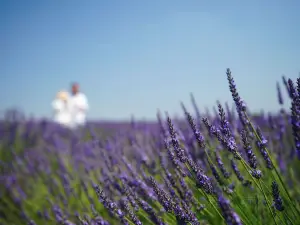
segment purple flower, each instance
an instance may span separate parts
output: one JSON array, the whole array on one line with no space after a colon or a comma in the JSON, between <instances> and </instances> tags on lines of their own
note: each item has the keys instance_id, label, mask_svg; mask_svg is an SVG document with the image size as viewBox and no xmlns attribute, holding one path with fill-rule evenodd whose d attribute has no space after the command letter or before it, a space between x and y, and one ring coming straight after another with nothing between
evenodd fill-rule
<instances>
[{"instance_id":1,"label":"purple flower","mask_svg":"<svg viewBox=\"0 0 300 225\"><path fill-rule=\"evenodd\" d=\"M273 181L272 184L272 191L273 199L274 207L279 211L283 211L284 209L283 203L279 193L278 183L277 185L276 181Z\"/></svg>"},{"instance_id":2,"label":"purple flower","mask_svg":"<svg viewBox=\"0 0 300 225\"><path fill-rule=\"evenodd\" d=\"M226 72L228 81L229 83L230 92L231 92L233 99L236 105L238 113L246 110L246 106L245 104L240 97L237 91L235 83L233 77L232 77L230 69L228 68Z\"/></svg>"},{"instance_id":3,"label":"purple flower","mask_svg":"<svg viewBox=\"0 0 300 225\"><path fill-rule=\"evenodd\" d=\"M219 196L218 201L219 206L221 210L222 214L225 219L225 220L228 225L242 225L241 219L240 218L238 214L232 209L230 205L230 201L223 197L224 196Z\"/></svg>"},{"instance_id":4,"label":"purple flower","mask_svg":"<svg viewBox=\"0 0 300 225\"><path fill-rule=\"evenodd\" d=\"M233 159L231 161L231 165L233 170L236 175L236 177L237 177L239 181L243 182L244 180L244 178L241 174L241 173L238 168Z\"/></svg>"},{"instance_id":5,"label":"purple flower","mask_svg":"<svg viewBox=\"0 0 300 225\"><path fill-rule=\"evenodd\" d=\"M259 139L256 143L258 148L259 148L260 151L262 156L266 163L266 167L269 169L273 169L273 165L269 156L266 150L266 148L268 141L262 134L262 133L259 127L258 128L257 126L256 131L259 137Z\"/></svg>"},{"instance_id":6,"label":"purple flower","mask_svg":"<svg viewBox=\"0 0 300 225\"><path fill-rule=\"evenodd\" d=\"M283 105L283 100L281 91L280 87L279 82L276 83L277 91L278 101L280 105Z\"/></svg>"},{"instance_id":7,"label":"purple flower","mask_svg":"<svg viewBox=\"0 0 300 225\"><path fill-rule=\"evenodd\" d=\"M184 163L188 160L187 159L186 153L184 149L180 147L179 142L176 135L176 132L172 123L171 119L168 116L167 120L169 131L170 136L171 138L171 142L173 146L174 150L175 153L178 159L183 163Z\"/></svg>"},{"instance_id":8,"label":"purple flower","mask_svg":"<svg viewBox=\"0 0 300 225\"><path fill-rule=\"evenodd\" d=\"M215 153L216 161L219 168L224 177L224 178L228 179L230 176L230 174L226 169L219 154L216 152Z\"/></svg>"},{"instance_id":9,"label":"purple flower","mask_svg":"<svg viewBox=\"0 0 300 225\"><path fill-rule=\"evenodd\" d=\"M299 93L297 93L297 92L292 81L292 80L289 79L288 82L289 86L290 94L292 98L291 109L291 119L292 129L294 140L296 150L298 157L299 160L300 158L300 100ZM300 82L298 78L297 83L298 81L298 89L300 88L299 86Z\"/></svg>"},{"instance_id":10,"label":"purple flower","mask_svg":"<svg viewBox=\"0 0 300 225\"><path fill-rule=\"evenodd\" d=\"M243 144L243 147L247 156L248 160L248 162L251 168L256 169L257 167L257 160L255 155L252 150L252 149L248 136L247 132L244 128L241 132L241 136Z\"/></svg>"}]
</instances>

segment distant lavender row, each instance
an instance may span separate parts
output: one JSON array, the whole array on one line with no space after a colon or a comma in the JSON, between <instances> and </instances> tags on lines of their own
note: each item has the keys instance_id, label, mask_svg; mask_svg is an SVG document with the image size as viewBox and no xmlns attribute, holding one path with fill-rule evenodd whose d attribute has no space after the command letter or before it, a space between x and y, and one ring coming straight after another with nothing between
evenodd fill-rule
<instances>
[{"instance_id":1,"label":"distant lavender row","mask_svg":"<svg viewBox=\"0 0 300 225\"><path fill-rule=\"evenodd\" d=\"M290 112L282 109L283 102L279 82L277 85L279 109L277 114L268 114L250 115L248 108L239 95L229 68L226 73L230 91L234 101L235 108L217 103L213 114L204 113L197 106L195 98L191 95L194 112L187 111L185 104L181 103L185 120L173 119L166 112L164 116L158 111L156 123L139 123L133 120L130 124L91 122L83 130L71 131L47 121L24 121L24 117L16 112L11 112L6 115L8 120L0 123L0 168L0 224L63 224L67 225L76 224L123 224L196 225L201 224L256 225L260 224L295 225L300 224L300 162L300 78L295 81L283 78L283 85L288 94L291 107Z\"/></svg>"}]
</instances>

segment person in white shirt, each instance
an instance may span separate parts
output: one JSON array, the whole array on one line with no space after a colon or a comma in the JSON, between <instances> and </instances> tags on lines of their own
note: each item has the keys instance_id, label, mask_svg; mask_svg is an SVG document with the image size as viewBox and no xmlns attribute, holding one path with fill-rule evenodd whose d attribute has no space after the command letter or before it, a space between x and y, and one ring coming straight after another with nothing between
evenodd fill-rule
<instances>
[{"instance_id":1,"label":"person in white shirt","mask_svg":"<svg viewBox=\"0 0 300 225\"><path fill-rule=\"evenodd\" d=\"M71 113L69 103L69 95L68 93L64 91L61 91L57 93L56 98L52 103L52 107L54 110L54 122L55 122L67 127L70 127L71 123Z\"/></svg>"},{"instance_id":2,"label":"person in white shirt","mask_svg":"<svg viewBox=\"0 0 300 225\"><path fill-rule=\"evenodd\" d=\"M79 91L79 85L78 83L74 83L73 85L72 83L72 95L70 99L71 110L72 116L72 126L77 127L84 126L86 122L86 114L89 108L88 101L86 97L83 93Z\"/></svg>"}]
</instances>

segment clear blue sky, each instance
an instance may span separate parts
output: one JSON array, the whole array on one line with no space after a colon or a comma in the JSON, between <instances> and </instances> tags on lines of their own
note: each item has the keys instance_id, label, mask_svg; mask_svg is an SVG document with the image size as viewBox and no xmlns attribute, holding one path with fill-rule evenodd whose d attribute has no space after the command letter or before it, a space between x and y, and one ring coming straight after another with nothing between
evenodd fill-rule
<instances>
[{"instance_id":1,"label":"clear blue sky","mask_svg":"<svg viewBox=\"0 0 300 225\"><path fill-rule=\"evenodd\" d=\"M86 1L72 0L32 1L0 0L0 83L1 93L0 104L1 110L11 106L17 106L38 116L49 116L51 111L50 104L57 91L64 88L68 89L71 81L78 81L88 97L91 108L89 118L121 119L130 117L131 112L138 118L154 118L157 108L172 113L181 113L179 101L184 101L190 109L188 93L193 92L200 107L212 107L217 100L232 102L225 74L226 67L231 68L241 95L245 99L252 110L277 110L276 81L284 74L296 80L300 71L300 1L264 1L260 0L248 1L196 1L162 0L158 1L122 0L92 0Z\"/></svg>"}]
</instances>

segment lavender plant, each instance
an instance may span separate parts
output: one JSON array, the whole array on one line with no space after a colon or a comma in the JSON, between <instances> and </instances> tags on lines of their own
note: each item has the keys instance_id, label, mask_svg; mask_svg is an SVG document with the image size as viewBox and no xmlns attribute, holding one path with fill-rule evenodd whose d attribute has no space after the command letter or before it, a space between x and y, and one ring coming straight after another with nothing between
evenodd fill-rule
<instances>
[{"instance_id":1,"label":"lavender plant","mask_svg":"<svg viewBox=\"0 0 300 225\"><path fill-rule=\"evenodd\" d=\"M10 111L0 125L0 224L72 225L77 224L87 225L150 224L164 225L237 224L251 225L266 224L300 224L300 166L299 162L300 142L299 123L300 113L300 77L295 81L282 77L283 84L288 94L291 107L290 113L282 109L283 101L280 84L276 83L277 96L280 107L278 113L266 116L262 113L257 115L250 115L248 108L238 92L231 71L227 69L226 74L235 108L231 110L227 102L224 110L220 101L212 114L205 114L205 110L199 109L196 98L191 94L191 103L195 112L189 112L181 102L185 120L172 119L166 112L166 119L158 111L156 123L134 121L134 116L129 124L90 123L80 131L71 131L47 121L39 121L25 120L24 115L17 111Z\"/></svg>"}]
</instances>

